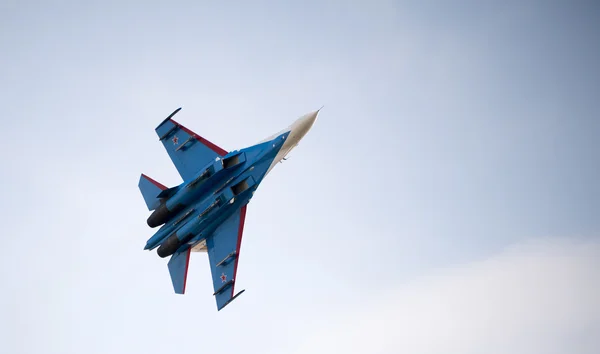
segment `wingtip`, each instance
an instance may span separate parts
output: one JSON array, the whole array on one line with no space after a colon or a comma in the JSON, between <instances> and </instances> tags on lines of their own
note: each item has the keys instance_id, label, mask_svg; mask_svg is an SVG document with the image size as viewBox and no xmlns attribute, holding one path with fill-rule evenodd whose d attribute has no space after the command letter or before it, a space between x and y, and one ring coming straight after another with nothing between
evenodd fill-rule
<instances>
[{"instance_id":1,"label":"wingtip","mask_svg":"<svg viewBox=\"0 0 600 354\"><path fill-rule=\"evenodd\" d=\"M183 108L181 107L180 107L175 110L166 118L155 128L155 130L159 129L163 124L169 120Z\"/></svg>"},{"instance_id":2,"label":"wingtip","mask_svg":"<svg viewBox=\"0 0 600 354\"><path fill-rule=\"evenodd\" d=\"M231 298L220 307L217 307L217 310L220 311L232 302L240 295L245 292L245 289L243 289L234 296Z\"/></svg>"}]
</instances>

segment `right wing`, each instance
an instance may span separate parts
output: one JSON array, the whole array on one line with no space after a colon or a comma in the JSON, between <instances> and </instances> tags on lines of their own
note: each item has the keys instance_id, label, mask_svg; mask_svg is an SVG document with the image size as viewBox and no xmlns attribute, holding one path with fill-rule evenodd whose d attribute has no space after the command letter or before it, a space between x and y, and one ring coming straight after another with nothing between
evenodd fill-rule
<instances>
[{"instance_id":1,"label":"right wing","mask_svg":"<svg viewBox=\"0 0 600 354\"><path fill-rule=\"evenodd\" d=\"M240 250L247 205L239 209L219 226L212 235L207 238L206 246L207 248L213 281L214 293L216 300L218 310L221 310L243 292L243 290L236 294L234 292L238 262Z\"/></svg>"},{"instance_id":2,"label":"right wing","mask_svg":"<svg viewBox=\"0 0 600 354\"><path fill-rule=\"evenodd\" d=\"M158 126L155 130L173 163L184 181L191 179L204 166L218 157L226 155L228 152L200 136L184 126L171 119L181 108L178 108Z\"/></svg>"}]
</instances>

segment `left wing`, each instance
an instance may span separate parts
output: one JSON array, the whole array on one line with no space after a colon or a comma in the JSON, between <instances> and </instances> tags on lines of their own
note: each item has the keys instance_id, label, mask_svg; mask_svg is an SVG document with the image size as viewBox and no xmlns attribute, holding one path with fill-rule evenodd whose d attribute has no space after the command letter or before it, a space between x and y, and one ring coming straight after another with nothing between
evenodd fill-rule
<instances>
[{"instance_id":1,"label":"left wing","mask_svg":"<svg viewBox=\"0 0 600 354\"><path fill-rule=\"evenodd\" d=\"M182 108L178 108L158 126L155 130L172 161L182 178L186 181L193 177L202 167L212 161L217 157L226 155L228 152L200 136L189 129L173 120L172 117Z\"/></svg>"},{"instance_id":2,"label":"left wing","mask_svg":"<svg viewBox=\"0 0 600 354\"><path fill-rule=\"evenodd\" d=\"M234 291L236 276L246 211L247 205L245 205L223 222L207 240L206 245L210 263L211 271L217 306L218 310L221 310L243 292L244 290L234 295Z\"/></svg>"}]
</instances>

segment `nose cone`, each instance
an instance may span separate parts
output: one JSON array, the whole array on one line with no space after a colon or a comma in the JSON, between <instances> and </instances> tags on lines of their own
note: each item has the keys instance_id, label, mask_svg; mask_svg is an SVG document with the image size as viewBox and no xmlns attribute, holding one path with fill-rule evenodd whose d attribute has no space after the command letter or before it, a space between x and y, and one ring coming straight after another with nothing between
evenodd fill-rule
<instances>
[{"instance_id":1,"label":"nose cone","mask_svg":"<svg viewBox=\"0 0 600 354\"><path fill-rule=\"evenodd\" d=\"M268 173L280 161L286 157L288 153L296 147L300 141L312 127L316 121L318 114L322 108L322 106L319 110L306 114L295 121L289 127L277 134L265 140L268 141L273 139L279 136L283 133L288 132L289 134L283 145L279 150L267 172Z\"/></svg>"},{"instance_id":2,"label":"nose cone","mask_svg":"<svg viewBox=\"0 0 600 354\"><path fill-rule=\"evenodd\" d=\"M320 110L309 113L301 117L293 124L292 128L292 132L296 139L299 140L303 138L306 134L312 127L317 119L318 114Z\"/></svg>"}]
</instances>

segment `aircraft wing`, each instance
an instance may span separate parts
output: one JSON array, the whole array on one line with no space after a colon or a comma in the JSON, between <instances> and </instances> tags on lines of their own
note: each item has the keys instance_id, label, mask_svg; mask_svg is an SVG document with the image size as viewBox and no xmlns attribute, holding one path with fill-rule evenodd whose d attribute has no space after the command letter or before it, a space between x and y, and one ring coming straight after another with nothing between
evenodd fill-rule
<instances>
[{"instance_id":1,"label":"aircraft wing","mask_svg":"<svg viewBox=\"0 0 600 354\"><path fill-rule=\"evenodd\" d=\"M155 130L173 163L184 181L188 180L193 177L201 168L217 157L226 155L228 152L221 148L170 118L177 113L181 108L179 108L163 121Z\"/></svg>"},{"instance_id":2,"label":"aircraft wing","mask_svg":"<svg viewBox=\"0 0 600 354\"><path fill-rule=\"evenodd\" d=\"M208 237L206 244L208 254L213 282L217 306L218 310L221 310L243 292L244 290L234 295L235 282L244 224L247 205L237 211L220 225L215 231L212 236Z\"/></svg>"}]
</instances>

